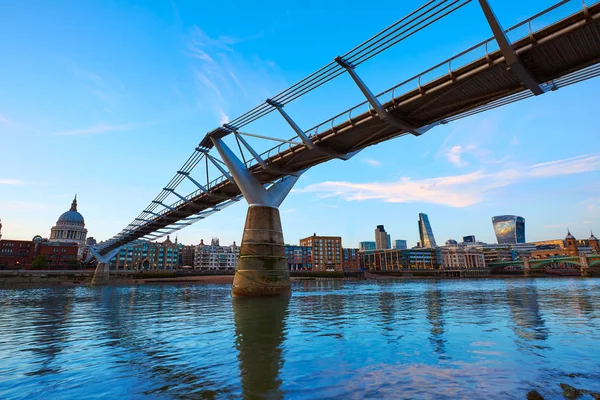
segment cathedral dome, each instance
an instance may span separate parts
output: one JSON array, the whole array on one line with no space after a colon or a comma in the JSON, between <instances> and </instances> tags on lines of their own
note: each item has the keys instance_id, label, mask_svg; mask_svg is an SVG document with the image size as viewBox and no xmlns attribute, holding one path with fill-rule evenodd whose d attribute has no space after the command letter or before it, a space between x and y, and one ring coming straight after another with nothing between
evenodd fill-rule
<instances>
[{"instance_id":1,"label":"cathedral dome","mask_svg":"<svg viewBox=\"0 0 600 400\"><path fill-rule=\"evenodd\" d=\"M77 198L75 196L70 209L60 216L55 226L51 228L50 240L53 242L64 243L76 243L84 246L87 234L87 230L85 227L85 222L83 217L77 210Z\"/></svg>"},{"instance_id":2,"label":"cathedral dome","mask_svg":"<svg viewBox=\"0 0 600 400\"><path fill-rule=\"evenodd\" d=\"M80 225L84 226L85 224L83 216L77 211L77 201L76 196L72 203L70 210L62 214L59 218L56 224L57 226L64 225Z\"/></svg>"}]
</instances>

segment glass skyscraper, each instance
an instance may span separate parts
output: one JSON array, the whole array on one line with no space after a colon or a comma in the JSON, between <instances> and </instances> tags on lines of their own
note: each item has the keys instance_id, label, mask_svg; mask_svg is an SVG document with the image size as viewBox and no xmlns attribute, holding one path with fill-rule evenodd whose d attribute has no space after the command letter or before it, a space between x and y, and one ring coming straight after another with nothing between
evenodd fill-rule
<instances>
[{"instance_id":1,"label":"glass skyscraper","mask_svg":"<svg viewBox=\"0 0 600 400\"><path fill-rule=\"evenodd\" d=\"M419 219L418 226L419 224L420 243L421 247L426 248L433 248L437 247L436 243L430 223L427 214L419 213Z\"/></svg>"},{"instance_id":2,"label":"glass skyscraper","mask_svg":"<svg viewBox=\"0 0 600 400\"><path fill-rule=\"evenodd\" d=\"M496 216L492 217L492 221L498 244L506 244L525 243L525 220L523 217L511 215L504 215L500 216Z\"/></svg>"}]
</instances>

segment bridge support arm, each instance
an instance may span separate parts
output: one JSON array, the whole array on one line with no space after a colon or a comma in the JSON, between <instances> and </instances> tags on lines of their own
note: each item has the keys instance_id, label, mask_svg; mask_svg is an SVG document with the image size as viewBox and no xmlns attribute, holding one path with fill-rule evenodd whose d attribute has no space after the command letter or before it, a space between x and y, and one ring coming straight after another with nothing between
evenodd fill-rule
<instances>
[{"instance_id":1,"label":"bridge support arm","mask_svg":"<svg viewBox=\"0 0 600 400\"><path fill-rule=\"evenodd\" d=\"M91 282L93 286L99 284L104 284L108 283L109 279L110 260L120 251L120 247L112 250L105 255L101 255L94 247L90 246L89 249L91 254L96 258L97 262L96 268Z\"/></svg>"},{"instance_id":2,"label":"bridge support arm","mask_svg":"<svg viewBox=\"0 0 600 400\"><path fill-rule=\"evenodd\" d=\"M231 173L232 178L246 199L249 205L256 205L277 208L289 192L297 180L299 176L290 176L275 184L267 190L248 170L242 162L221 139L212 137L211 141Z\"/></svg>"},{"instance_id":3,"label":"bridge support arm","mask_svg":"<svg viewBox=\"0 0 600 400\"><path fill-rule=\"evenodd\" d=\"M488 0L479 0L479 3L496 40L507 64L511 70L520 80L525 88L529 90L536 96L545 93L545 91L538 82L525 67L516 53L515 53L511 43L505 33L493 10L489 4Z\"/></svg>"},{"instance_id":4,"label":"bridge support arm","mask_svg":"<svg viewBox=\"0 0 600 400\"><path fill-rule=\"evenodd\" d=\"M381 120L391 125L408 132L416 136L419 136L431 128L429 127L425 127L418 129L408 122L404 121L388 112L381 104L375 95L371 91L356 72L352 65L339 56L336 56L335 61L347 71L375 111Z\"/></svg>"}]
</instances>

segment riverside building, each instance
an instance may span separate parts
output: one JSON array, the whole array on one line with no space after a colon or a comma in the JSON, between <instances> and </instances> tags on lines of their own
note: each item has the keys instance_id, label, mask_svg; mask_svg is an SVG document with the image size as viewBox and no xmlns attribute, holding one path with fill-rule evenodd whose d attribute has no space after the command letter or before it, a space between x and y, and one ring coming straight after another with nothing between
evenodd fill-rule
<instances>
[{"instance_id":1,"label":"riverside building","mask_svg":"<svg viewBox=\"0 0 600 400\"><path fill-rule=\"evenodd\" d=\"M229 246L220 246L218 238L212 238L211 245L205 245L202 239L200 244L196 246L194 258L194 268L205 271L234 271L237 265L240 247L234 242Z\"/></svg>"},{"instance_id":2,"label":"riverside building","mask_svg":"<svg viewBox=\"0 0 600 400\"><path fill-rule=\"evenodd\" d=\"M313 270L322 271L343 271L342 260L342 239L338 236L317 236L316 233L311 236L300 240L300 246L311 247L311 253Z\"/></svg>"},{"instance_id":3,"label":"riverside building","mask_svg":"<svg viewBox=\"0 0 600 400\"><path fill-rule=\"evenodd\" d=\"M179 260L179 248L178 244L171 241L168 235L164 242L152 242L144 240L137 240L121 248L115 257L110 262L110 267L119 270L169 270L177 268Z\"/></svg>"},{"instance_id":4,"label":"riverside building","mask_svg":"<svg viewBox=\"0 0 600 400\"><path fill-rule=\"evenodd\" d=\"M308 246L290 245L285 245L285 252L289 271L308 271L312 270L312 248Z\"/></svg>"}]
</instances>

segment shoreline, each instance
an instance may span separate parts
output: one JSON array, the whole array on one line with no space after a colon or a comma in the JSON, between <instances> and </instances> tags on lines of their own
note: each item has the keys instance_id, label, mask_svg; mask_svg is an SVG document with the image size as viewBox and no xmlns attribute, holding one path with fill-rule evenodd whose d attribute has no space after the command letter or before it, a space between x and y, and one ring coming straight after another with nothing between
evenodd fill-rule
<instances>
[{"instance_id":1,"label":"shoreline","mask_svg":"<svg viewBox=\"0 0 600 400\"><path fill-rule=\"evenodd\" d=\"M7 289L55 287L69 287L90 286L93 272L85 271L55 271L55 273L48 274L35 272L31 273L0 274L0 290ZM362 277L318 276L294 276L290 278L291 282L322 281L415 281L485 279L530 279L583 278L580 276L572 276L540 275L528 277L518 274L479 275L462 277L454 276L413 276L391 275L378 275L369 273ZM172 276L168 275L161 277L155 274L147 278L138 276L134 277L127 277L111 276L111 281L103 286L158 285L165 284L186 285L225 284L232 285L234 274L217 275Z\"/></svg>"}]
</instances>

